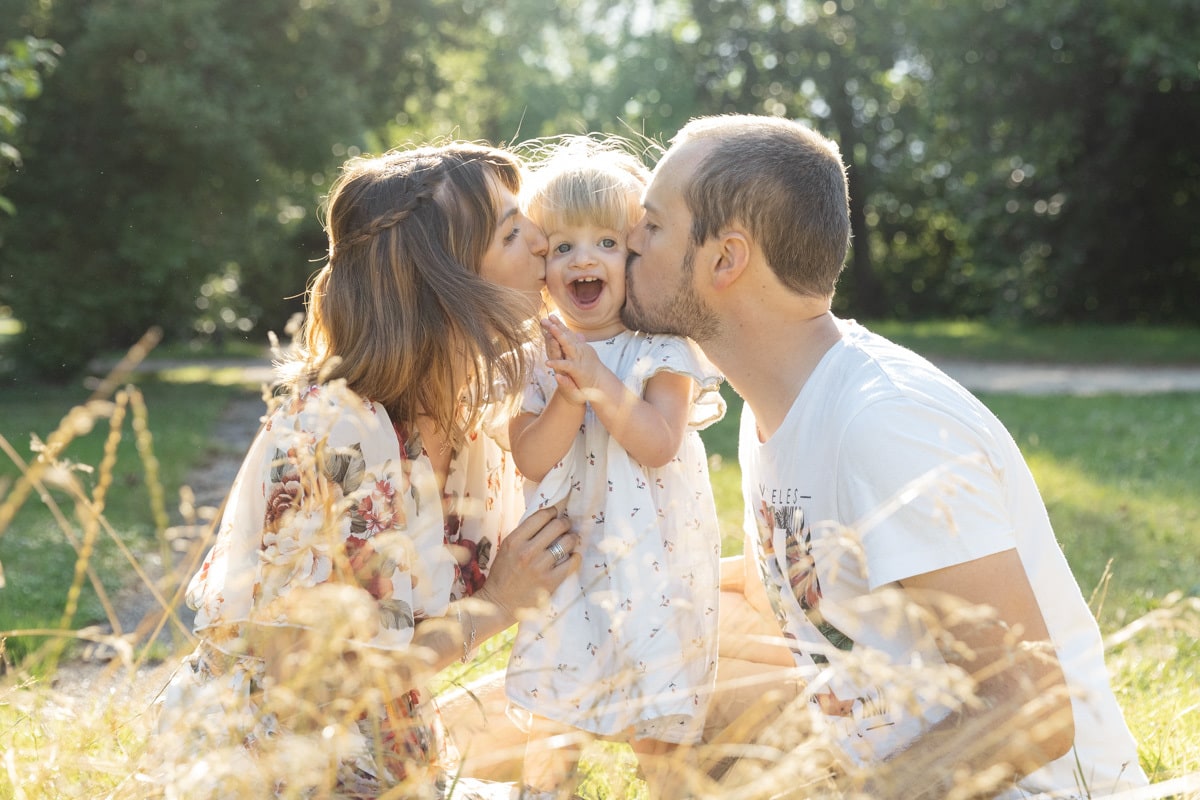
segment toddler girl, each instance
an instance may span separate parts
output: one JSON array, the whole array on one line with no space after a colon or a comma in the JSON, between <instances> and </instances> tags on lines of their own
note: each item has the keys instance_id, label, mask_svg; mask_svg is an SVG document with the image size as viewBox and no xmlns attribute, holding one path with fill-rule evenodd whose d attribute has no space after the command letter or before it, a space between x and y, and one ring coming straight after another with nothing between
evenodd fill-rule
<instances>
[{"instance_id":1,"label":"toddler girl","mask_svg":"<svg viewBox=\"0 0 1200 800\"><path fill-rule=\"evenodd\" d=\"M576 748L552 749L542 744L549 735L571 730L631 741L654 794L660 794L677 745L698 742L716 668L719 536L704 447L696 431L723 417L719 375L690 339L628 331L619 317L625 299L626 235L640 215L640 198L649 174L635 158L613 147L581 137L566 140L535 174L526 200L529 214L549 238L545 285L561 319L544 319L548 360L527 388L522 412L511 421L509 431L514 461L527 480L528 513L552 505L565 509L581 538L582 567L551 596L548 612L520 623L506 675L510 711L532 731L525 758L526 797L563 790L579 755Z\"/></svg>"}]
</instances>

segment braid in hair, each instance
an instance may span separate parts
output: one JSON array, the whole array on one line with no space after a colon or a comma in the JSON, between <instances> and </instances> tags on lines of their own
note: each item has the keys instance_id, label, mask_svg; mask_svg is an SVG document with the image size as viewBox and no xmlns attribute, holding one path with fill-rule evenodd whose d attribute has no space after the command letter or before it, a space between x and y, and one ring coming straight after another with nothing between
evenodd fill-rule
<instances>
[{"instance_id":1,"label":"braid in hair","mask_svg":"<svg viewBox=\"0 0 1200 800\"><path fill-rule=\"evenodd\" d=\"M504 400L526 383L531 360L525 347L537 332L526 324L529 299L482 278L479 269L498 223L495 185L517 194L520 187L520 164L514 157L493 148L462 142L350 160L331 189L323 211L330 258L310 286L301 365L292 384L299 391L312 382L344 379L351 390L382 405L395 423L410 424L425 413L457 443L479 427L485 411L483 396L495 393ZM459 393L474 379L478 394L464 407Z\"/></svg>"},{"instance_id":2,"label":"braid in hair","mask_svg":"<svg viewBox=\"0 0 1200 800\"><path fill-rule=\"evenodd\" d=\"M384 231L401 223L413 213L422 201L433 198L433 188L427 184L414 187L403 206L389 211L373 219L353 233L342 237L335 243L331 244L329 258L333 259L337 251L348 249L367 243Z\"/></svg>"}]
</instances>

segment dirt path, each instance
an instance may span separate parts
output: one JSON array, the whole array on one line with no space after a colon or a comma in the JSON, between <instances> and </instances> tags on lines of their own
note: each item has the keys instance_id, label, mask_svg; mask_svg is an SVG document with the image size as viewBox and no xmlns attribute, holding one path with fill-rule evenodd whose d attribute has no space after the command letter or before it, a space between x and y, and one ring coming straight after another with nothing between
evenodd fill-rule
<instances>
[{"instance_id":1,"label":"dirt path","mask_svg":"<svg viewBox=\"0 0 1200 800\"><path fill-rule=\"evenodd\" d=\"M937 364L949 375L973 392L1003 393L1033 395L1061 395L1092 396L1102 394L1138 395L1171 392L1200 392L1200 367L1190 366L1074 365L977 363L951 360L937 360Z\"/></svg>"}]
</instances>

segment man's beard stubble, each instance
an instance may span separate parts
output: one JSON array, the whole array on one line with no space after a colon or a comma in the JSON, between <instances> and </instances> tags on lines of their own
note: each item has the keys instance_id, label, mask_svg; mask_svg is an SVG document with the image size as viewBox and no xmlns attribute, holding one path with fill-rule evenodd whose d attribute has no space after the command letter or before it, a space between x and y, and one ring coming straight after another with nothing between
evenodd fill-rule
<instances>
[{"instance_id":1,"label":"man's beard stubble","mask_svg":"<svg viewBox=\"0 0 1200 800\"><path fill-rule=\"evenodd\" d=\"M627 260L626 269L626 300L621 311L621 320L627 329L650 333L667 334L688 337L699 343L716 337L719 325L715 314L696 293L692 285L696 248L695 243L689 243L680 267L680 278L670 298L660 303L656 311L649 311L634 299L633 294L629 289L634 285L632 265L639 255L631 254Z\"/></svg>"}]
</instances>

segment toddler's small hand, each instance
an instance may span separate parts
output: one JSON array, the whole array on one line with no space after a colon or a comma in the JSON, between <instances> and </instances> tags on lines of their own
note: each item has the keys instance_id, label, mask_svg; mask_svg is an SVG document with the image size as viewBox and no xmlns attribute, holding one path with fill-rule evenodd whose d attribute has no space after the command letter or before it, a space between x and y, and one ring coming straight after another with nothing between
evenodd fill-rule
<instances>
[{"instance_id":1,"label":"toddler's small hand","mask_svg":"<svg viewBox=\"0 0 1200 800\"><path fill-rule=\"evenodd\" d=\"M581 349L591 351L586 346L581 336L569 330L561 320L554 316L541 320L546 342L547 365L555 378L559 391L566 400L576 405L585 405L586 398L571 372L573 363L579 356Z\"/></svg>"},{"instance_id":2,"label":"toddler's small hand","mask_svg":"<svg viewBox=\"0 0 1200 800\"><path fill-rule=\"evenodd\" d=\"M560 343L554 332L555 329L566 329L557 317L552 316L545 319L541 320L545 349L548 360L559 360L563 358L562 348Z\"/></svg>"}]
</instances>

